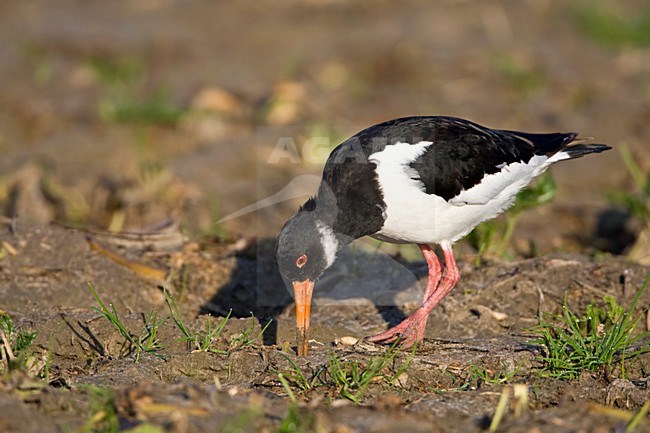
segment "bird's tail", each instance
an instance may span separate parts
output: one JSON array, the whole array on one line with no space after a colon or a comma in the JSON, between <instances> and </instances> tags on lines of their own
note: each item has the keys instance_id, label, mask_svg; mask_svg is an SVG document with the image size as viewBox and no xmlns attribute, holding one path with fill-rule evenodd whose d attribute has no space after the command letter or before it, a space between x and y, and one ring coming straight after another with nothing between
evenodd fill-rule
<instances>
[{"instance_id":1,"label":"bird's tail","mask_svg":"<svg viewBox=\"0 0 650 433\"><path fill-rule=\"evenodd\" d=\"M591 153L599 153L608 150L612 147L604 144L581 143L567 146L562 149L560 153L565 153L570 159L578 158Z\"/></svg>"},{"instance_id":2,"label":"bird's tail","mask_svg":"<svg viewBox=\"0 0 650 433\"><path fill-rule=\"evenodd\" d=\"M530 133L517 131L501 130L501 132L511 136L515 136L529 143L534 147L536 151L540 151L550 156L560 151L572 142L576 140L578 133L574 132L558 133Z\"/></svg>"},{"instance_id":3,"label":"bird's tail","mask_svg":"<svg viewBox=\"0 0 650 433\"><path fill-rule=\"evenodd\" d=\"M529 142L534 145L537 150L542 152L549 156L551 162L567 159L578 158L590 153L599 153L611 149L609 145L588 143L589 138L579 138L577 132L555 133L529 133L514 131L508 131L504 130L505 133L516 136Z\"/></svg>"}]
</instances>

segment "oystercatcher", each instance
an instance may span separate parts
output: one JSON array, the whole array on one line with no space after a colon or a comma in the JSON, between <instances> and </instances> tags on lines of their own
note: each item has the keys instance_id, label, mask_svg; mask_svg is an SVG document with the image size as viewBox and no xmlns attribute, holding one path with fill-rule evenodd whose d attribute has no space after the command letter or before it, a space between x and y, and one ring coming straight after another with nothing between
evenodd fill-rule
<instances>
[{"instance_id":1,"label":"oystercatcher","mask_svg":"<svg viewBox=\"0 0 650 433\"><path fill-rule=\"evenodd\" d=\"M428 280L421 307L407 319L383 333L370 337L372 342L389 342L400 340L404 348L422 341L429 313L450 291L461 278L453 255L452 244L466 235L481 222L493 218L513 204L517 193L555 162L611 149L608 145L576 142L577 133L531 133L490 129L460 118L429 116L399 118L370 127L347 139L332 151L325 165L321 182L317 195L309 199L282 228L276 246L276 258L283 278L293 285L296 306L299 356L307 354L311 299L315 282L334 261L338 251L355 239L368 236L393 243L414 243L418 245L428 265ZM443 271L432 244L441 245L447 271Z\"/></svg>"}]
</instances>

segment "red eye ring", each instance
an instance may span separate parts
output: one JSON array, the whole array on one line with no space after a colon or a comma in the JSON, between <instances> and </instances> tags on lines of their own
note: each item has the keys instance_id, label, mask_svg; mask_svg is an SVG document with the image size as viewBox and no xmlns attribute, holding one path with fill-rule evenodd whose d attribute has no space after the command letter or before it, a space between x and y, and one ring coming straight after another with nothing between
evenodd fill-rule
<instances>
[{"instance_id":1,"label":"red eye ring","mask_svg":"<svg viewBox=\"0 0 650 433\"><path fill-rule=\"evenodd\" d=\"M302 254L296 261L296 266L299 268L301 268L307 263L308 259L307 255L306 254Z\"/></svg>"}]
</instances>

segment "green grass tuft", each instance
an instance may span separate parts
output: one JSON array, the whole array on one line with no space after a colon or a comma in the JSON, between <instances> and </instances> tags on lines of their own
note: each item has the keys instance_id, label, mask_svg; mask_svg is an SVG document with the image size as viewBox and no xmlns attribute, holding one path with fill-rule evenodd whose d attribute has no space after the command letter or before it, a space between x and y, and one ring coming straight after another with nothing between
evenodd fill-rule
<instances>
[{"instance_id":1,"label":"green grass tuft","mask_svg":"<svg viewBox=\"0 0 650 433\"><path fill-rule=\"evenodd\" d=\"M475 382L479 384L484 383L491 385L502 385L510 382L517 373L520 366L517 366L511 370L506 368L499 370L492 369L488 367L480 367L476 365L471 365L469 372L468 382Z\"/></svg>"},{"instance_id":2,"label":"green grass tuft","mask_svg":"<svg viewBox=\"0 0 650 433\"><path fill-rule=\"evenodd\" d=\"M272 322L270 319L264 327L257 333L255 333L255 328L256 320L252 312L251 313L250 326L241 331L238 335L231 336L229 350L238 349L248 347L253 345L257 342L261 340L266 330Z\"/></svg>"},{"instance_id":3,"label":"green grass tuft","mask_svg":"<svg viewBox=\"0 0 650 433\"><path fill-rule=\"evenodd\" d=\"M144 324L139 334L135 335L128 331L126 327L120 318L112 302L107 306L100 297L92 284L88 284L89 289L100 306L93 308L109 321L118 331L124 338L127 344L127 355L133 355L135 364L139 362L139 358L142 353L147 353L163 359L166 358L157 352L164 348L157 338L157 332L159 328L167 319L159 319L158 313L152 308L148 315L144 316Z\"/></svg>"},{"instance_id":4,"label":"green grass tuft","mask_svg":"<svg viewBox=\"0 0 650 433\"><path fill-rule=\"evenodd\" d=\"M36 331L27 330L19 331L15 328L12 317L0 310L0 361L3 361L0 365L0 373L5 366L8 370L21 369L27 366L28 356L28 350L32 345L37 335Z\"/></svg>"},{"instance_id":5,"label":"green grass tuft","mask_svg":"<svg viewBox=\"0 0 650 433\"><path fill-rule=\"evenodd\" d=\"M540 371L541 377L551 377L563 379L575 379L584 371L595 371L603 367L611 367L617 364L621 364L621 375L625 376L625 362L650 351L650 346L646 341L650 336L649 331L633 335L641 317L633 318L633 312L650 279L649 275L631 303L630 307L626 310L610 297L605 298L606 306L601 308L591 304L587 306L584 313L580 315L570 310L565 301L562 315L554 316L552 322L540 319L540 324L532 330L537 336L533 343L541 345L546 353L539 359L543 365Z\"/></svg>"},{"instance_id":6,"label":"green grass tuft","mask_svg":"<svg viewBox=\"0 0 650 433\"><path fill-rule=\"evenodd\" d=\"M328 371L332 386L334 386L340 396L359 404L365 392L370 384L378 378L382 378L382 372L387 365L391 362L397 351L387 351L386 354L380 357L371 357L365 364L358 360L347 360L338 358L334 352L328 353Z\"/></svg>"},{"instance_id":7,"label":"green grass tuft","mask_svg":"<svg viewBox=\"0 0 650 433\"><path fill-rule=\"evenodd\" d=\"M250 325L238 334L234 335L227 339L222 336L223 331L231 316L232 310L215 326L210 317L206 318L203 331L194 332L188 328L183 319L175 299L168 289L164 288L164 298L173 322L182 334L182 340L187 342L193 350L198 351L215 353L225 355L229 353L233 350L240 349L251 346L261 339L264 333L271 323L271 319L258 333L255 333L255 326L256 320L252 312ZM222 342L222 348L218 347L219 342Z\"/></svg>"},{"instance_id":8,"label":"green grass tuft","mask_svg":"<svg viewBox=\"0 0 650 433\"><path fill-rule=\"evenodd\" d=\"M190 330L185 323L180 312L177 304L172 294L165 287L163 290L165 301L170 313L172 320L182 335L181 339L187 342L190 347L195 351L208 352L220 354L228 354L228 350L217 348L216 344L220 336L230 317L232 310L215 326L212 323L210 317L206 318L203 331L195 332Z\"/></svg>"},{"instance_id":9,"label":"green grass tuft","mask_svg":"<svg viewBox=\"0 0 650 433\"><path fill-rule=\"evenodd\" d=\"M283 372L278 372L278 377L282 385L293 402L296 402L295 394L292 392L291 386L298 388L302 393L324 383L319 378L319 376L325 369L325 367L320 368L316 373L311 375L309 379L300 368L289 356L282 352L279 352L287 361L291 367L289 369Z\"/></svg>"},{"instance_id":10,"label":"green grass tuft","mask_svg":"<svg viewBox=\"0 0 650 433\"><path fill-rule=\"evenodd\" d=\"M318 388L329 388L334 395L350 400L358 404L362 402L364 394L371 383L380 382L391 384L408 368L414 352L409 357L396 371L390 370L396 357L401 351L395 343L383 355L376 357L371 357L366 361L356 360L350 360L337 356L333 350L327 354L327 363L307 376L288 355L280 353L289 362L290 368L282 372L278 372L278 379L287 392L292 402L296 403L296 397L292 388L297 388L301 393Z\"/></svg>"}]
</instances>

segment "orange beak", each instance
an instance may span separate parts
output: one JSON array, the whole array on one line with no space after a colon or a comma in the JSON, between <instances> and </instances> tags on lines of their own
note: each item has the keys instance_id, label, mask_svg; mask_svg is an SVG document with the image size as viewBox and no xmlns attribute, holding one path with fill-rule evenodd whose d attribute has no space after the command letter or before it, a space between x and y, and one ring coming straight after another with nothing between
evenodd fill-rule
<instances>
[{"instance_id":1,"label":"orange beak","mask_svg":"<svg viewBox=\"0 0 650 433\"><path fill-rule=\"evenodd\" d=\"M312 295L314 286L314 282L307 280L300 282L293 282L294 293L295 297L297 324L297 336L298 340L297 345L297 352L298 356L303 356L308 354L309 333L309 328L311 304Z\"/></svg>"}]
</instances>

